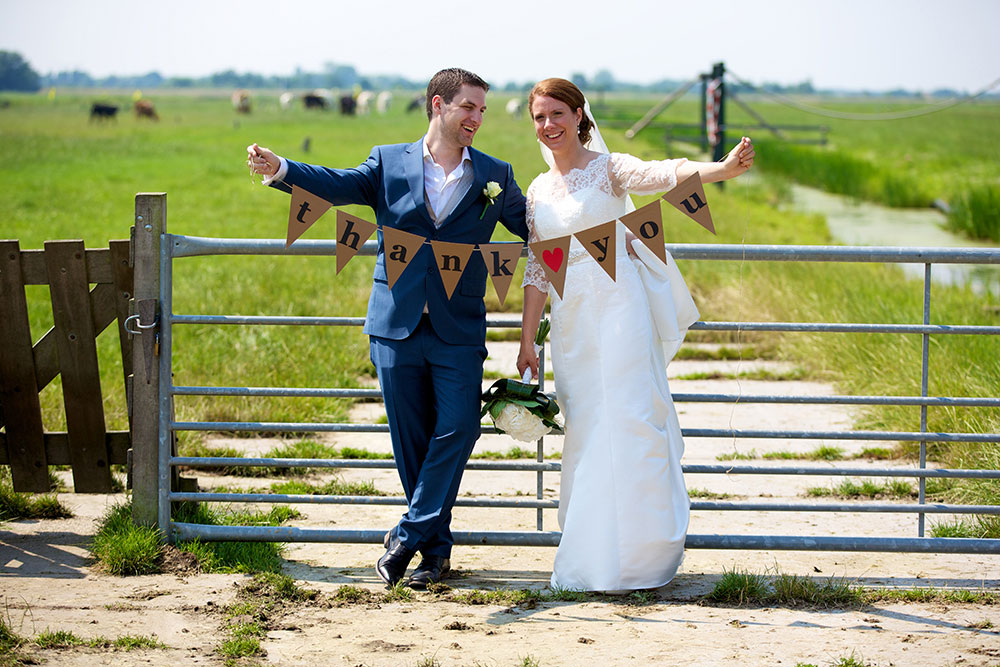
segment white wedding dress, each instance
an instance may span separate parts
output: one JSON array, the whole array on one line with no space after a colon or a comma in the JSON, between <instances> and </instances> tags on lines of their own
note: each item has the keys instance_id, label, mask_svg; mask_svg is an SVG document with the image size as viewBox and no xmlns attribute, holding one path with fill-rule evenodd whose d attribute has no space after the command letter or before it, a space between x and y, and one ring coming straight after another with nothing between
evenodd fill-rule
<instances>
[{"instance_id":1,"label":"white wedding dress","mask_svg":"<svg viewBox=\"0 0 1000 667\"><path fill-rule=\"evenodd\" d=\"M563 298L559 299L533 254L529 254L524 283L549 292L551 300L551 351L557 396L565 422L558 521L562 532L550 582L553 587L594 591L620 591L655 588L670 582L681 563L689 517L689 501L680 466L684 445L667 381L665 356L637 270L625 249L625 226L618 222L616 281L612 280L574 237L571 242ZM676 186L676 167L682 160L646 162L625 154L600 154L583 169L575 169L564 177L553 170L536 177L527 192L530 241L545 240L577 232L625 215L625 194L663 192Z\"/></svg>"}]
</instances>

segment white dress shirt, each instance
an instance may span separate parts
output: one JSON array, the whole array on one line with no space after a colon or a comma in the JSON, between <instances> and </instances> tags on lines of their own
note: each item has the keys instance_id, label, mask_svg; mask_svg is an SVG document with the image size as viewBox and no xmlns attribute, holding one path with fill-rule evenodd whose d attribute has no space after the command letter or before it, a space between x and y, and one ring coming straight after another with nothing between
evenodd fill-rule
<instances>
[{"instance_id":1,"label":"white dress shirt","mask_svg":"<svg viewBox=\"0 0 1000 667\"><path fill-rule=\"evenodd\" d=\"M424 171L424 183L426 200L434 215L437 225L443 217L439 215L445 205L449 203L461 181L466 169L471 169L471 159L467 147L463 147L462 158L458 165L449 173L445 174L444 168L435 161L426 144L426 138L423 139L422 144Z\"/></svg>"}]
</instances>

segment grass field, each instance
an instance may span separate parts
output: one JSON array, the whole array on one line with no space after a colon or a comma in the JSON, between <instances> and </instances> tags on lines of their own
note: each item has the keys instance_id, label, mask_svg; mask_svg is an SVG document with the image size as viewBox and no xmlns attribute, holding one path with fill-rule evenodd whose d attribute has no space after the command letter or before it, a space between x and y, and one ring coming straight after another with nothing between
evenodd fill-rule
<instances>
[{"instance_id":1,"label":"grass field","mask_svg":"<svg viewBox=\"0 0 1000 667\"><path fill-rule=\"evenodd\" d=\"M284 238L289 199L275 190L252 184L244 163L246 145L255 141L289 157L335 166L351 166L364 160L373 144L415 140L427 128L425 115L396 109L386 116L347 118L331 113L279 110L276 97L259 100L253 116L235 116L225 95L206 93L156 97L160 123L141 122L127 115L112 123L89 123L86 115L94 96L5 96L12 104L0 111L0 176L6 186L0 200L0 237L20 239L22 248L40 248L46 239L82 238L93 248L129 234L136 192L168 192L168 231L180 234L228 237ZM860 265L794 265L789 263L681 262L704 319L793 321L920 322L921 288L892 267ZM179 384L355 387L371 378L366 339L357 329L325 328L179 326L175 328L175 382ZM373 259L356 257L339 277L328 258L187 258L175 261L175 313L364 316ZM978 104L918 119L890 124L830 122L835 150L878 165L878 169L913 181L930 197L969 181L996 181L1000 169L990 149L1000 132L1000 107ZM779 357L796 359L814 376L832 381L847 393L919 394L919 337L910 336L808 335L743 335L743 339ZM779 210L785 188L779 176L767 176L773 143L759 140L758 165L766 176L753 186L741 181L708 193L719 236L713 237L665 206L667 237L670 242L774 244L814 244L831 242L823 218ZM1000 382L1000 347L996 338L951 336L931 340L931 395L995 395ZM178 398L178 419L343 421L347 403L323 399L244 399ZM490 94L488 119L476 140L476 147L509 160L523 189L543 167L529 119L513 120L501 112L506 96ZM935 286L932 322L1000 325L997 297ZM125 428L126 420L116 336L111 329L99 338L107 419L112 428ZM1000 432L999 410L931 408L930 430ZM913 408L871 409L859 426L918 431L918 412ZM647 158L668 157L652 132L626 143L622 129L607 130L609 146ZM30 287L30 315L36 339L52 322L46 287ZM65 428L57 381L42 393L47 428ZM995 450L976 445L953 449L967 466L996 457ZM761 105L758 109L772 122L810 122L781 107ZM334 218L329 214L305 236L332 239ZM664 116L688 122L696 119L694 107L683 101ZM656 100L614 101L615 107L641 112ZM521 294L514 287L505 307L519 313ZM372 220L371 210L349 206L347 211ZM490 286L488 307L499 308ZM301 150L304 138L310 137L311 152ZM496 239L511 240L499 227ZM735 107L730 123L740 122Z\"/></svg>"}]
</instances>

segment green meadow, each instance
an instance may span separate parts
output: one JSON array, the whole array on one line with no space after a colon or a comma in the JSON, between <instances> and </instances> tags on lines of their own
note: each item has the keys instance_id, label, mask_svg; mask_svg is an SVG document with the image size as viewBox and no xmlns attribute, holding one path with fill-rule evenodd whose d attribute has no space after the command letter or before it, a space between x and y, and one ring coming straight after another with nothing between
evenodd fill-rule
<instances>
[{"instance_id":1,"label":"green meadow","mask_svg":"<svg viewBox=\"0 0 1000 667\"><path fill-rule=\"evenodd\" d=\"M252 182L245 165L245 147L255 141L289 157L334 166L352 166L364 160L373 144L414 141L427 127L423 111L406 114L403 94L388 115L347 118L333 112L280 111L276 94L257 96L253 114L237 117L224 93L191 93L154 96L160 122L140 121L127 113L114 122L89 122L89 103L101 98L128 105L128 95L3 96L11 105L0 109L0 238L18 238L22 248L39 248L49 239L84 239L92 248L129 235L136 192L167 192L169 233L240 238L284 238L288 212L288 196ZM874 123L829 121L831 146L821 150L779 144L757 131L759 179L707 190L718 234L716 238L665 205L667 241L684 243L831 244L824 218L784 211L789 167L773 166L802 150L840 155L871 165L878 179L893 175L921 194L911 204L951 195L969 183L996 183L1000 169L991 148L1000 136L1000 107L982 102L911 120ZM680 264L705 320L821 321L917 323L922 319L922 288L893 267L870 265L684 261ZM260 327L176 325L174 383L188 385L350 387L373 383L366 338L355 328ZM332 258L216 257L175 260L174 313L364 316L373 259L357 257L337 276ZM844 393L920 394L920 337L844 334L742 334L739 338L762 354L796 361L811 377L832 382ZM935 336L931 342L931 395L990 396L1000 387L1000 342L997 337ZM177 416L182 420L346 421L349 402L327 399L178 397ZM476 140L477 148L509 160L523 189L544 168L529 119L510 119L502 110L508 95L490 93L488 117ZM933 323L1000 325L1000 299L994 295L934 286L931 314ZM99 338L107 423L118 430L127 426L115 332L112 327ZM930 408L930 431L1000 432L1000 409ZM658 131L648 131L629 143L620 127L605 131L610 148L653 160L668 157ZM919 410L912 408L875 408L865 411L857 427L919 431ZM946 464L997 467L997 447L974 444L933 450ZM52 323L46 287L29 287L30 316L36 340ZM638 117L656 99L597 101L597 116ZM57 381L41 394L47 429L65 428ZM815 119L771 103L754 105L770 122L818 123ZM520 313L520 272L503 307L489 287L488 308ZM684 100L663 116L680 123L697 121L696 106ZM334 238L333 216L329 214L306 233L306 238ZM836 103L837 108L871 112L895 108L884 103ZM693 332L690 339L735 342L736 335ZM371 220L370 209L348 206L347 211ZM743 111L733 105L729 123L739 123ZM498 226L497 241L512 239Z\"/></svg>"}]
</instances>

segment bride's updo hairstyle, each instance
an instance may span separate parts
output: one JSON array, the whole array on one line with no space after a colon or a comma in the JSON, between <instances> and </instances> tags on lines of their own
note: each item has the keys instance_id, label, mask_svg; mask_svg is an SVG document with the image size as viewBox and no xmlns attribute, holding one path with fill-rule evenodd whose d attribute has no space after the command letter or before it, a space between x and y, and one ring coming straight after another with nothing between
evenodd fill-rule
<instances>
[{"instance_id":1,"label":"bride's updo hairstyle","mask_svg":"<svg viewBox=\"0 0 1000 667\"><path fill-rule=\"evenodd\" d=\"M580 108L582 112L585 105L585 97L578 87L570 81L560 78L548 78L535 84L528 97L529 113L531 113L533 102L537 97L550 97L566 104L574 111ZM583 112L578 131L579 138L584 147L590 140L590 135L593 125L587 113Z\"/></svg>"}]
</instances>

